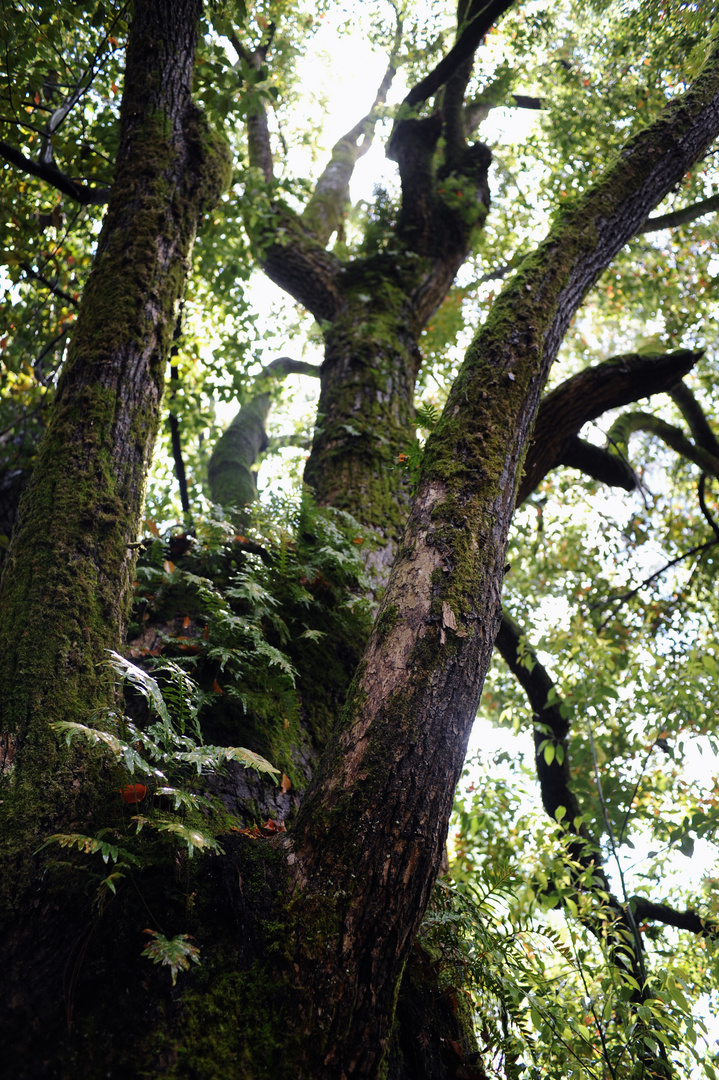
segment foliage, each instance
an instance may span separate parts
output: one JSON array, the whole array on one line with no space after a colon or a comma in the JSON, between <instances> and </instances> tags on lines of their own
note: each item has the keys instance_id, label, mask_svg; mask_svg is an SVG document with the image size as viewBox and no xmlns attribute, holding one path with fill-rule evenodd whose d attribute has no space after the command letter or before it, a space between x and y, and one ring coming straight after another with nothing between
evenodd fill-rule
<instances>
[{"instance_id":1,"label":"foliage","mask_svg":"<svg viewBox=\"0 0 719 1080\"><path fill-rule=\"evenodd\" d=\"M194 674L211 709L214 729L231 736L240 723L253 745L268 752L294 780L299 778L285 748L280 750L272 730L291 731L295 737L301 696L311 684L316 693L325 679L337 678L346 642L362 642L369 627L368 576L363 552L372 549L372 537L347 513L316 506L307 488L289 496L279 496L258 505L242 535L217 506L195 521L193 534L170 529L164 540L158 535L146 542L138 563L134 620L130 626L130 653L145 663L163 665L167 658Z\"/></svg>"},{"instance_id":2,"label":"foliage","mask_svg":"<svg viewBox=\"0 0 719 1080\"><path fill-rule=\"evenodd\" d=\"M647 976L642 983L615 961L616 912L569 851L563 813L548 819L536 797L537 765L567 764L583 821L624 911L638 897L719 918L718 880L709 869L719 822L716 701L719 672L716 480L642 430L625 447L641 483L632 496L609 495L595 480L557 468L515 515L502 601L522 627L521 661L530 672L537 656L554 682L549 700L571 727L564 743L532 716L518 683L499 659L488 679L479 717L503 748L473 765L454 817L452 884L440 885L422 931L425 945L441 954L447 989L472 996L485 1060L499 1077L641 1076L662 1049L680 1075L717 1076L716 1058L704 1020L716 1007L719 966L715 936L681 932L649 921L639 926ZM218 852L230 817L206 787L208 774L233 762L299 789L307 782L302 763L323 745L370 625L372 539L352 517L314 506L308 491L262 502L243 534L200 494L208 448L226 421L225 408L246 402L269 349L311 352L323 328L306 329L306 312L252 297L251 275L265 251L276 206L304 207L325 147L298 72L331 6L288 2L208 5L196 73L197 99L214 125L229 129L237 162L232 188L200 226L165 405L180 423L192 512L177 526L168 428L152 475L147 536L140 550L127 660L115 654L112 666L132 687L128 709L55 725L67 742L94 745L112 764L119 823L95 833L57 832L45 842L94 867L101 903L135 870L164 865L171 853ZM469 334L487 316L502 279L514 272L547 225L587 189L617 145L687 86L701 66L708 42L706 6L698 2L565 0L550 5L518 4L486 39L467 96L489 108L478 134L493 143L492 211L454 285L422 332L417 435L393 466L413 483ZM77 204L34 177L6 168L1 172L0 449L3 476L26 475L42 431L93 254L103 207ZM76 89L79 99L51 135L53 159L83 185L101 189L111 183L127 26L126 5L87 0L77 5L6 3L0 16L3 37L13 43L0 84L0 136L35 161L60 98ZM687 382L716 431L716 221L707 216L683 227L635 236L599 281L570 329L552 377L555 384L601 359L631 349L707 347ZM349 213L337 251L351 263L392 254L401 202L397 177L392 173ZM401 58L408 83L421 76L452 41L450 5L434 4L407 19ZM244 123L264 102L279 162L271 185L250 165ZM394 10L374 3L333 17L386 51L394 30ZM199 958L187 935L152 932L143 954L177 974ZM711 153L686 176L658 214L714 195L719 178ZM249 51L265 44L273 23L271 61L253 68L231 45L239 29ZM517 138L514 93L539 97L534 123ZM663 395L648 405L653 415L675 425L685 421L675 402ZM605 414L581 434L600 446L615 417ZM388 132L395 106L387 105L378 128ZM497 113L512 119L492 130ZM686 872L702 857L705 871Z\"/></svg>"},{"instance_id":3,"label":"foliage","mask_svg":"<svg viewBox=\"0 0 719 1080\"><path fill-rule=\"evenodd\" d=\"M155 831L174 848L179 844L191 858L195 849L210 852L223 851L215 835L227 828L227 817L215 797L202 792L202 776L220 769L230 760L261 773L273 774L279 771L261 756L241 747L216 746L204 744L198 716L205 697L197 686L179 666L169 662L161 670L167 681L163 690L153 677L120 655L113 653L110 663L114 671L145 698L155 722L140 727L126 714L107 712L92 725L66 721L56 723L53 728L69 742L80 738L111 755L119 768L121 801L136 808L143 802L148 808L144 814L137 813L113 835L125 841L125 850L102 839L71 835L53 835L42 847L54 842L66 847L75 846L85 854L101 853L104 863L111 859L114 863L131 852L130 861L139 865L148 864L141 841L135 840L146 826ZM138 772L146 783L127 783ZM111 890L115 891L114 884L106 881Z\"/></svg>"},{"instance_id":4,"label":"foliage","mask_svg":"<svg viewBox=\"0 0 719 1080\"><path fill-rule=\"evenodd\" d=\"M199 949L194 945L190 943L190 935L184 934L168 939L157 931L148 929L143 932L151 935L152 939L143 950L143 954L155 963L170 967L173 987L176 983L178 972L189 970L190 962L199 963Z\"/></svg>"}]
</instances>

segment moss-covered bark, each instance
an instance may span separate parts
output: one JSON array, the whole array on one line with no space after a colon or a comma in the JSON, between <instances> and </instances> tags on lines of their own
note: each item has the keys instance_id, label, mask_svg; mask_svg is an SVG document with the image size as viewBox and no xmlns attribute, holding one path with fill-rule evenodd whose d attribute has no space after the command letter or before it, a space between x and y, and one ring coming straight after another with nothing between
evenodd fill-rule
<instances>
[{"instance_id":1,"label":"moss-covered bark","mask_svg":"<svg viewBox=\"0 0 719 1080\"><path fill-rule=\"evenodd\" d=\"M668 106L653 125L628 145L600 183L557 220L549 235L508 284L467 354L438 427L428 442L418 490L373 633L349 695L342 720L303 805L286 856L295 883L290 909L295 930L288 979L297 990L295 1023L313 1032L297 1075L335 1077L377 1075L387 1041L400 975L439 866L452 800L498 626L507 534L527 443L544 382L569 321L594 281L655 205L719 132L719 51L714 51L693 90ZM300 931L307 924L316 928L314 936Z\"/></svg>"},{"instance_id":2,"label":"moss-covered bark","mask_svg":"<svg viewBox=\"0 0 719 1080\"><path fill-rule=\"evenodd\" d=\"M98 988L97 1027L86 1019L79 1044L62 1034L63 1075L100 1076L101 1064L82 1055L83 1038L111 1043L126 1073L250 1080L377 1078L386 1065L402 975L440 863L454 791L497 629L507 535L522 465L543 384L567 326L587 290L657 202L719 132L719 54L715 53L692 93L669 107L654 126L630 144L600 184L566 213L504 291L468 354L437 429L428 442L415 499L374 629L339 720L292 832L265 842L232 836L197 893L198 933L205 934L203 966L180 991L146 995L140 1039L130 1048L113 1013L113 993L124 1017L141 1015L143 1006L131 1007L133 963L114 976L100 947L94 946L86 986ZM66 418L69 449L49 435L48 446L89 483L78 508L46 452L41 461L52 482L38 479L27 495L6 587L16 614L24 602L34 615L27 634L5 635L16 666L30 662L32 635L39 635L39 589L48 581L50 601L61 614L72 614L64 593L76 578L55 580L58 560L74 559L86 590L72 598L74 628L89 628L88 645L70 654L66 627L49 629L38 655L55 658L37 667L37 690L16 693L15 724L21 748L15 775L35 791L49 778L47 719L63 715L51 700L52 679L63 678L74 696L62 699L66 711L103 700L94 683L95 627L102 613L119 628L130 566L125 549L132 536L126 504L140 506L141 478L162 385L158 366L171 329L166 301L180 291L166 247L161 244L167 277L129 266L144 300L131 314L123 280L119 295L132 331L120 348L99 349L118 321L88 322L61 389L55 424ZM332 308L325 395L330 423L315 452L329 464L316 472L330 502L345 487L355 500L374 498L370 472L340 428L373 405L402 370L380 412L395 440L411 420L408 365L416 363L411 342L462 250L441 251L421 216L404 221L406 252L415 244L419 270L396 306L391 293L361 301L367 314L393 312L391 331L363 352L365 333L351 339L342 320L354 301L359 279L341 285L336 261L295 259L294 267L332 268L316 310ZM74 515L41 551L39 587L32 583L32 529L60 495L62 513ZM19 917L0 954L19 970L29 941ZM429 214L446 213L432 174L418 193ZM113 253L111 232L105 237L90 295L103 300L103 253ZM7 1004L3 1024L22 1024L30 1013L22 997ZM46 965L31 964L33 987L51 966L52 937L44 939ZM149 310L157 317L140 349L136 336ZM141 220L158 220L154 211L183 202L175 196ZM344 483L332 489L330 462ZM126 212L143 207L137 192ZM36 1076L53 1075L46 1062ZM59 786L51 796L60 811ZM115 443L126 448L114 461Z\"/></svg>"},{"instance_id":3,"label":"moss-covered bark","mask_svg":"<svg viewBox=\"0 0 719 1080\"><path fill-rule=\"evenodd\" d=\"M207 128L190 95L199 0L181 3L137 3L129 45L119 153L111 199L50 421L20 513L2 579L0 630L0 681L3 687L2 730L14 733L17 751L13 780L17 788L45 786L44 800L49 817L67 801L65 787L72 779L61 768L67 761L48 725L56 719L83 720L110 699L109 678L102 665L107 648L118 648L123 638L146 474L157 431L167 356L195 229L201 212L214 201L229 178L228 152Z\"/></svg>"},{"instance_id":4,"label":"moss-covered bark","mask_svg":"<svg viewBox=\"0 0 719 1080\"><path fill-rule=\"evenodd\" d=\"M117 812L117 793L112 790L112 774L86 752L66 749L50 726L55 721L86 721L114 700L112 680L105 664L106 650L123 642L147 471L159 423L165 367L197 221L229 181L230 161L224 142L211 133L190 97L200 0L136 0L130 33L115 179L94 262L46 434L42 442L5 563L0 594L0 671L2 731L15 759L3 780L1 901L4 972L25 972L22 980L5 982L4 1019L14 1030L43 1023L61 999L62 972L53 967L55 955L38 942L51 943L60 923L76 928L90 918L87 907L68 896L70 911L55 896L37 900L32 853L46 834L67 825L88 830Z\"/></svg>"}]
</instances>

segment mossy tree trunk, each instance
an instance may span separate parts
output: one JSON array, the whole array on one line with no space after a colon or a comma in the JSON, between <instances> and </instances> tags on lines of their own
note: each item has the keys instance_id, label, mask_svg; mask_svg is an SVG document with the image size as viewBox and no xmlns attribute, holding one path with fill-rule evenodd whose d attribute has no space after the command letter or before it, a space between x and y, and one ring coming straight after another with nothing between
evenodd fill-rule
<instances>
[{"instance_id":1,"label":"mossy tree trunk","mask_svg":"<svg viewBox=\"0 0 719 1080\"><path fill-rule=\"evenodd\" d=\"M111 963L88 965L98 990L98 1020L85 1026L85 1042L55 1024L62 1071L25 1041L17 1076L104 1076L103 1048L125 1063L124 1074L322 1080L376 1078L386 1058L401 976L438 871L456 784L498 625L507 534L524 459L543 386L567 326L587 291L652 209L719 133L719 52L714 51L695 87L630 144L595 189L572 204L510 282L468 352L438 427L428 441L417 490L369 643L293 831L269 842L232 838L225 856L210 860L196 874L198 919L203 931L203 966L177 991L160 991L157 979L133 980L136 970L120 949L115 925L103 932L110 957L123 954L123 969L103 998L101 976L111 977ZM27 496L4 581L7 611L24 619L4 638L9 654L5 677L23 684L13 699L18 791L51 788L51 814L93 817L49 773L80 779L58 757L46 723L101 704L110 691L97 689L95 668L104 648L119 641L131 564L126 551L135 534L128 508L140 513L142 480L157 419L163 354L169 345L175 300L202 187L189 152L170 155L153 171L159 146L201 147L200 126L189 102L189 69L170 96L192 121L155 124L173 110L148 93L145 73L133 91L133 46L146 65L179 63L178 22L189 26L197 7L186 2L138 4L123 116L123 150L118 179L84 316L48 437ZM329 503L349 492L367 522L398 536L400 517L388 517L384 491L375 496L378 474L355 422L372 406L368 440L384 425L390 457L411 423L417 334L445 291L485 210L486 150L469 152L451 124L445 130L448 170L474 208L468 216L446 201L434 163L438 123L409 118L401 123L394 142L407 200L395 234L404 256L390 276L371 255L348 273L301 221L298 243L264 251L265 266L330 323L322 393L329 422L316 441L314 469ZM32 917L18 912L0 956L19 990L23 961L31 971L32 1008L47 1004L38 988L44 969L32 956ZM116 221L130 247L144 244L142 265L127 265L112 243ZM445 76L448 116L467 72L455 64ZM28 998L7 998L4 1025L27 1022ZM63 516L36 553L35 541L55 498ZM46 629L48 600L58 610L60 628ZM51 703L53 680L70 689L59 705ZM133 148L139 147L147 174L130 169ZM198 199L183 204L168 176ZM138 1020L134 1040L115 1017ZM143 116L152 126L152 154L143 139ZM376 288L377 270L401 295ZM121 196L125 168L132 195ZM131 329L118 343L119 322ZM110 271L122 265L121 286Z\"/></svg>"},{"instance_id":2,"label":"mossy tree trunk","mask_svg":"<svg viewBox=\"0 0 719 1080\"><path fill-rule=\"evenodd\" d=\"M498 626L508 530L541 393L567 327L589 289L662 198L719 133L719 52L715 49L691 92L667 106L657 121L628 144L595 187L564 209L549 234L508 283L468 352L441 419L426 446L418 487L370 639L337 725L290 834L271 842L284 956L267 960L262 970L272 989L259 995L269 1016L281 999L275 1033L240 1076L376 1077L387 1050L400 979L440 864L454 794ZM383 303L371 285L371 262L340 271L329 254L305 240L284 263L267 253L265 264L276 280L307 257L303 302L329 321L318 434L307 471L325 502L340 501L379 526L393 520L376 488L376 465L369 461L359 424L388 386L408 402L414 353L403 341L401 318L372 341L372 322ZM530 485L548 468L577 454L578 417L639 397L649 384L670 387L697 359L690 352L664 357L630 357L593 371L588 403L580 379L565 388L561 422L550 420L531 464ZM419 285L400 290L408 306L429 287L432 254L422 215L398 222L397 237L413 237ZM411 406L382 404L382 434L411 425ZM631 477L592 457L589 469L607 468L610 482L629 485ZM405 363L404 379L389 379L386 372ZM311 288L313 266L326 287ZM401 283L404 264L399 260L392 284ZM376 438L378 430L372 418L366 438ZM297 294L298 275L284 281ZM547 416L558 402L548 399Z\"/></svg>"},{"instance_id":3,"label":"mossy tree trunk","mask_svg":"<svg viewBox=\"0 0 719 1080\"><path fill-rule=\"evenodd\" d=\"M146 477L158 429L166 364L196 227L201 214L214 203L230 179L230 160L224 141L213 136L190 97L201 0L136 0L129 37L115 177L92 269L46 431L29 485L23 496L0 587L0 728L10 775L3 792L2 849L3 987L22 1019L15 1026L31 1044L35 1036L23 1007L43 1026L41 998L59 996L52 937L60 925L74 923L78 911L39 901L32 854L43 836L69 825L91 831L118 802L108 772L90 752L65 747L51 727L54 721L88 722L95 711L114 703L114 682L105 664L108 649L120 649L124 641Z\"/></svg>"},{"instance_id":4,"label":"mossy tree trunk","mask_svg":"<svg viewBox=\"0 0 719 1080\"><path fill-rule=\"evenodd\" d=\"M291 836L284 841L291 885L292 961L287 976L296 993L292 1024L308 1032L301 1076L375 1076L380 1066L401 971L439 868L453 797L499 622L507 536L527 445L546 377L570 321L590 287L661 199L714 139L719 131L719 50L715 50L691 92L666 107L659 120L628 144L602 181L565 211L505 289L468 352L439 423L426 447L419 486L370 640L333 739L323 757ZM300 931L306 925L318 927L314 936Z\"/></svg>"},{"instance_id":5,"label":"mossy tree trunk","mask_svg":"<svg viewBox=\"0 0 719 1080\"><path fill-rule=\"evenodd\" d=\"M111 700L112 680L102 672L107 649L120 647L124 637L146 476L158 429L166 363L196 227L202 211L211 205L229 179L229 155L207 129L190 93L201 0L139 2L135 6L129 44L115 180L93 267L55 399L51 421L41 445L5 563L0 598L0 680L3 686L2 730L14 739L16 788L44 786L45 818L63 811L72 777L62 771L67 761L48 725L54 720L83 719Z\"/></svg>"}]
</instances>

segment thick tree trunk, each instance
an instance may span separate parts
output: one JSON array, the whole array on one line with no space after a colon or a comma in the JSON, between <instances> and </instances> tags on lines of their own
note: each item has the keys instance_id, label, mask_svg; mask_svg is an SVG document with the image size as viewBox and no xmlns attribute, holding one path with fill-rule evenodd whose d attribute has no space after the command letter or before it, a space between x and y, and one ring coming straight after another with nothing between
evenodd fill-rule
<instances>
[{"instance_id":1,"label":"thick tree trunk","mask_svg":"<svg viewBox=\"0 0 719 1080\"><path fill-rule=\"evenodd\" d=\"M0 597L0 682L3 686L2 729L16 743L15 787L43 788L42 821L67 804L66 760L48 726L56 719L84 719L111 698L110 678L101 666L108 648L117 648L123 640L147 470L158 427L166 363L195 230L200 215L229 180L227 152L214 142L190 96L200 0L137 3L129 42L116 177L93 268L58 389L49 428L41 444L5 564Z\"/></svg>"},{"instance_id":2,"label":"thick tree trunk","mask_svg":"<svg viewBox=\"0 0 719 1080\"><path fill-rule=\"evenodd\" d=\"M193 898L204 964L179 992L163 991L154 975L141 978L121 936L138 923L128 901L111 923L88 920L86 904L55 910L47 893L25 891L26 909L4 919L0 971L9 972L2 1023L14 1046L25 1039L12 1071L17 1077L120 1075L148 1075L286 1080L375 1080L387 1056L400 979L438 870L456 783L498 624L506 542L519 476L543 385L569 321L594 281L657 203L719 132L719 54L715 53L695 88L633 142L598 187L575 203L505 289L468 354L439 425L428 442L416 497L370 640L341 716L293 831L271 842L230 835L226 855L198 867ZM84 318L37 474L23 504L22 520L4 584L7 619L26 617L13 634L5 628L6 670L21 685L11 700L19 747L15 792L51 790L46 820L85 809L62 792L61 781L82 782L70 769L49 775L58 757L46 723L102 703L93 666L119 635L131 563L126 555L141 499L141 477L157 423L162 359L172 333L171 313L201 196L191 148L202 143L189 101L188 32L197 6L185 2L138 4L128 71L122 162ZM71 985L87 951L84 1003L87 1018L78 1035L58 1022L57 987L73 935L79 942L69 965ZM388 384L362 373L375 358L344 344L340 326L331 358L360 396L382 395ZM365 484L351 441L336 458L358 500ZM145 77L130 91L134 55L157 74L161 60L172 70L148 92ZM386 381L399 361L415 363L407 342L381 353ZM401 390L407 405L383 414L399 433L411 420L411 391ZM335 320L345 300L334 276L324 298ZM137 259L127 265L116 234L121 227ZM58 627L39 621L50 599ZM62 521L52 522L53 499L58 499ZM70 690L51 699L55 680ZM171 100L155 97L167 81ZM83 817L93 818L97 790ZM138 150L145 169L130 167ZM184 122L172 109L185 101ZM38 933L35 909L46 927Z\"/></svg>"},{"instance_id":3,"label":"thick tree trunk","mask_svg":"<svg viewBox=\"0 0 719 1080\"><path fill-rule=\"evenodd\" d=\"M589 288L650 212L719 133L719 52L715 50L692 91L668 106L655 124L633 139L599 184L568 208L505 289L467 355L438 426L428 442L418 491L371 637L334 740L322 760L291 837L284 841L292 886L293 962L287 977L296 990L294 1015L308 1035L301 1076L374 1077L380 1067L401 970L437 873L457 781L498 626L506 540L525 451L544 383L567 327ZM297 932L306 923L325 930L313 937Z\"/></svg>"},{"instance_id":4,"label":"thick tree trunk","mask_svg":"<svg viewBox=\"0 0 719 1080\"><path fill-rule=\"evenodd\" d=\"M315 490L318 502L349 511L386 542L397 541L406 519L409 505L408 491L402 484L402 469L399 457L415 439L414 418L414 385L421 361L407 296L396 285L380 276L381 265L377 265L376 280L370 269L363 274L356 295L349 295L342 312L326 332L326 352L322 368L317 427L304 479Z\"/></svg>"},{"instance_id":5,"label":"thick tree trunk","mask_svg":"<svg viewBox=\"0 0 719 1080\"><path fill-rule=\"evenodd\" d=\"M211 134L190 96L201 0L136 0L129 40L116 175L95 259L52 412L5 563L0 594L0 726L9 773L4 779L2 828L3 866L0 875L4 1047L22 1047L28 1056L25 1076L56 1075L47 1043L59 1034L52 1020L61 1004L67 940L93 918L86 897L39 891L32 854L44 835L72 822L88 830L117 813L117 793L111 790L111 774L90 753L66 749L50 726L54 720L88 722L94 711L114 702L113 681L105 664L107 650L121 648L131 594L136 542L142 511L145 479L158 428L165 368L199 215L215 201L231 175L226 145Z\"/></svg>"}]
</instances>

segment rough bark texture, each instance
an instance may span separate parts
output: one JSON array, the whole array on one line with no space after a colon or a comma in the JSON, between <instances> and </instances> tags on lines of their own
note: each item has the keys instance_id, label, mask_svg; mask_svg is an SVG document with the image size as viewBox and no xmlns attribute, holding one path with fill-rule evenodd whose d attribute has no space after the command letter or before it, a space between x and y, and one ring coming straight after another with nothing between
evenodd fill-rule
<instances>
[{"instance_id":1,"label":"rough bark texture","mask_svg":"<svg viewBox=\"0 0 719 1080\"><path fill-rule=\"evenodd\" d=\"M229 158L225 145L212 135L190 97L200 0L137 0L130 34L115 181L92 269L46 435L40 447L4 568L0 598L0 669L2 729L16 756L3 796L2 955L4 1045L26 1050L25 1076L58 1075L48 1045L59 1033L53 1021L62 998L63 964L71 962L63 945L93 925L85 893L64 898L37 890L31 855L40 837L70 822L92 828L118 800L109 772L91 755L61 745L49 725L56 720L84 721L114 698L112 680L103 665L108 648L118 648L123 640L133 574L134 550L143 502L145 478L158 426L165 368L197 221L229 181Z\"/></svg>"},{"instance_id":2,"label":"rough bark texture","mask_svg":"<svg viewBox=\"0 0 719 1080\"><path fill-rule=\"evenodd\" d=\"M665 109L658 120L624 149L601 183L561 215L548 236L506 287L470 349L438 426L428 442L419 489L365 656L350 694L343 718L303 806L286 854L294 884L292 911L296 926L324 917L326 931L320 939L297 936L289 978L297 989L297 1021L314 1037L306 1049L303 1076L375 1076L385 1047L398 978L438 869L454 791L497 629L507 532L523 457L547 373L571 318L588 289L646 216L719 132L719 54L714 53L691 92Z\"/></svg>"},{"instance_id":3,"label":"rough bark texture","mask_svg":"<svg viewBox=\"0 0 719 1080\"><path fill-rule=\"evenodd\" d=\"M517 496L518 504L524 501L550 470L560 463L578 467L595 476L600 468L621 470L597 478L624 486L624 479L632 490L631 470L622 469L616 455L595 446L596 458L590 466L586 444L584 456L578 461L578 450L575 438L583 425L609 410L673 388L704 354L700 351L680 350L664 354L623 354L581 372L546 395L540 405Z\"/></svg>"},{"instance_id":4,"label":"rough bark texture","mask_svg":"<svg viewBox=\"0 0 719 1080\"><path fill-rule=\"evenodd\" d=\"M693 90L629 145L599 185L567 209L504 290L468 353L439 424L428 442L414 503L364 658L292 833L267 842L229 836L226 856L210 860L199 874L195 916L209 937L200 971L188 976L181 998L149 976L133 996L135 967L118 942L138 914L127 905L95 947L88 944L94 923L66 917L39 898L46 925L25 995L5 1003L4 1030L27 1032L14 1076L101 1076L109 1068L129 1074L252 1080L377 1078L388 1056L397 1077L411 1076L410 1055L389 1047L401 980L440 863L453 796L499 622L507 536L525 453L543 385L564 333L587 290L656 204L719 133L719 55L715 52ZM104 646L117 640L131 564L126 554L141 498L142 474L157 421L162 359L172 337L172 312L200 198L191 147L203 143L188 95L193 1L138 4L128 69L121 163L100 254L38 476L26 497L5 590L13 617L23 606L34 618L5 639L7 670L23 675L13 706L26 779L41 787L54 764L45 727L55 684L71 687L67 710L91 707L81 696ZM402 120L393 140L405 192L413 197L398 225L404 286L392 295L390 278L369 258L353 275L278 207L276 234L264 257L268 271L319 317L332 320L322 390L329 423L316 440L314 470L325 501L367 499L367 455L362 432L341 430L373 403L371 440L387 438L389 455L411 420L416 335L448 286L486 212L487 150L462 147L457 127L452 129L452 172L444 179L427 168L439 137L437 121ZM96 1016L74 1035L56 1021L43 1027L43 978L60 974L52 946L58 941L64 954L75 939L79 958L91 951L83 994L88 1017L96 988ZM22 911L2 939L0 962L15 989L31 949ZM131 265L115 246L118 229L140 246ZM172 68L148 90L144 69L157 73L161 59ZM47 629L48 592L59 626ZM133 63L142 60L143 75L132 90ZM92 628L109 620L114 630L103 638ZM46 660L28 676L33 649ZM49 1057L53 1039L61 1052L61 1069ZM64 528L53 522L53 499L58 500ZM87 474L86 494L69 490ZM354 343L347 329L362 310ZM508 5L488 4L488 17Z\"/></svg>"}]
</instances>

